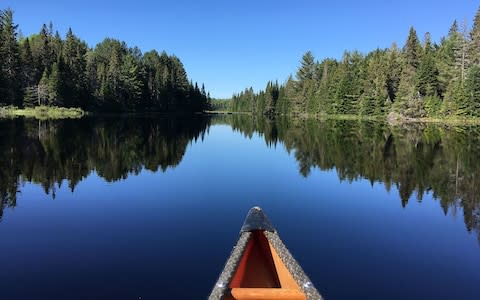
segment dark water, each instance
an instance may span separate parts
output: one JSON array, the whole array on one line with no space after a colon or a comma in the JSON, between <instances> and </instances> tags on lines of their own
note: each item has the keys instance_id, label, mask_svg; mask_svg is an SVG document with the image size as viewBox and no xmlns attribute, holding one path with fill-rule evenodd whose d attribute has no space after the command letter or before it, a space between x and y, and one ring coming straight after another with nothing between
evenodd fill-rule
<instances>
[{"instance_id":1,"label":"dark water","mask_svg":"<svg viewBox=\"0 0 480 300\"><path fill-rule=\"evenodd\" d=\"M480 299L480 127L468 126L454 127L426 125L395 127L377 123L342 121L289 121L281 118L275 122L247 117L233 116L224 118L88 118L80 120L43 122L20 119L0 122L0 299L206 299L238 236L238 232L248 209L256 204L262 206L277 228L284 242L326 299Z\"/></svg>"}]
</instances>

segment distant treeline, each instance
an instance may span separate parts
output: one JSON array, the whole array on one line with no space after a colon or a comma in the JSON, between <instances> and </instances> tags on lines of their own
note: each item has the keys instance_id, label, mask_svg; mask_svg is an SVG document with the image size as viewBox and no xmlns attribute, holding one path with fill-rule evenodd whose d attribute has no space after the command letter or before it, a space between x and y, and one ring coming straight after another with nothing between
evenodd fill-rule
<instances>
[{"instance_id":1,"label":"distant treeline","mask_svg":"<svg viewBox=\"0 0 480 300\"><path fill-rule=\"evenodd\" d=\"M228 111L230 108L231 99L212 99L211 102L211 108L212 110L221 111Z\"/></svg>"},{"instance_id":2,"label":"distant treeline","mask_svg":"<svg viewBox=\"0 0 480 300\"><path fill-rule=\"evenodd\" d=\"M426 33L422 44L414 28L411 28L405 45L400 50L395 43L388 49L377 49L365 55L356 51L344 53L343 58L339 61L327 58L320 62L315 60L311 52L307 52L303 57L295 78L291 77L282 85L272 82L268 83L265 90L256 93L250 88L233 96L230 110L235 111L250 112L267 115L286 114L325 114L374 115L386 115L393 112L406 117L417 118L426 117L463 116L480 117L480 9L476 14L472 30L468 29L466 22L459 25L456 20L452 25L447 36L442 38L438 44L431 41L430 33Z\"/></svg>"},{"instance_id":3,"label":"distant treeline","mask_svg":"<svg viewBox=\"0 0 480 300\"><path fill-rule=\"evenodd\" d=\"M69 29L64 40L53 28L52 24L42 26L39 33L26 37L18 37L18 26L14 23L12 9L0 10L0 106L11 105L19 107L30 107L41 105L68 107L79 107L85 110L96 111L155 111L170 112L174 111L193 112L209 109L210 98L203 85L199 87L197 83L189 82L186 72L180 60L175 56L169 56L166 52L159 53L154 50L142 54L138 47L130 48L123 42L108 38L91 49Z\"/></svg>"}]
</instances>

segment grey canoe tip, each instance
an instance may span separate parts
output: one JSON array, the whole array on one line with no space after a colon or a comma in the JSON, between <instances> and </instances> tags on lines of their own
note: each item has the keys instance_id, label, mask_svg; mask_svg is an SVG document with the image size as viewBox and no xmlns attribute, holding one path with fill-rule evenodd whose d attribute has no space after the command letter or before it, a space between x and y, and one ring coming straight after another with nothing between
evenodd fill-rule
<instances>
[{"instance_id":1,"label":"grey canoe tip","mask_svg":"<svg viewBox=\"0 0 480 300\"><path fill-rule=\"evenodd\" d=\"M243 225L240 232L249 232L257 230L269 231L270 232L275 232L275 228L270 221L261 208L257 206L251 208L246 217Z\"/></svg>"}]
</instances>

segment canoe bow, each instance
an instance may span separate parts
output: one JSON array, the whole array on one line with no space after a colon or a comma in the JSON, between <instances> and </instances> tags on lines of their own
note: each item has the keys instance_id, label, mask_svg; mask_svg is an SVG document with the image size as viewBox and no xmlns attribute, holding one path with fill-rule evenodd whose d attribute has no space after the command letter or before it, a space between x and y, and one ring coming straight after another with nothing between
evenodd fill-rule
<instances>
[{"instance_id":1,"label":"canoe bow","mask_svg":"<svg viewBox=\"0 0 480 300\"><path fill-rule=\"evenodd\" d=\"M224 268L210 294L209 300L232 299L242 300L253 299L284 299L293 300L297 299L318 300L323 299L301 267L291 254L282 241L273 225L260 207L252 207L248 213L241 229L238 241L226 263Z\"/></svg>"}]
</instances>

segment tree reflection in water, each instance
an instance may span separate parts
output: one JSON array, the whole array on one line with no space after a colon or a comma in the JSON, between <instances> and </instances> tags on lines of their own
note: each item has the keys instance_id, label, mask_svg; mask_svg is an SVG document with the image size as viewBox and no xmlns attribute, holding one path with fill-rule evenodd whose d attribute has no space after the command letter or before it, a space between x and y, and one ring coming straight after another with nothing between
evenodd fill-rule
<instances>
[{"instance_id":1,"label":"tree reflection in water","mask_svg":"<svg viewBox=\"0 0 480 300\"><path fill-rule=\"evenodd\" d=\"M371 121L307 120L291 120L283 117L272 120L241 115L209 118L204 116L168 118L141 117L109 118L85 118L80 120L42 121L18 119L0 121L0 218L4 207L15 207L16 197L23 182L31 182L41 185L46 193L55 195L55 188L66 179L71 190L94 170L100 176L108 181L126 179L129 174L137 174L143 169L154 171L163 171L180 163L190 141L203 138L211 124L226 124L250 138L255 133L262 134L268 146L283 144L288 152L293 152L303 176L308 176L313 167L323 170L336 170L340 180L354 181L364 177L372 183L381 182L388 191L395 185L399 192L402 206L406 206L413 193L420 202L427 191L431 191L446 213L462 208L466 227L470 231L475 231L480 239L480 126L453 126L426 124L412 124L401 126L390 126L384 123Z\"/></svg>"}]
</instances>

